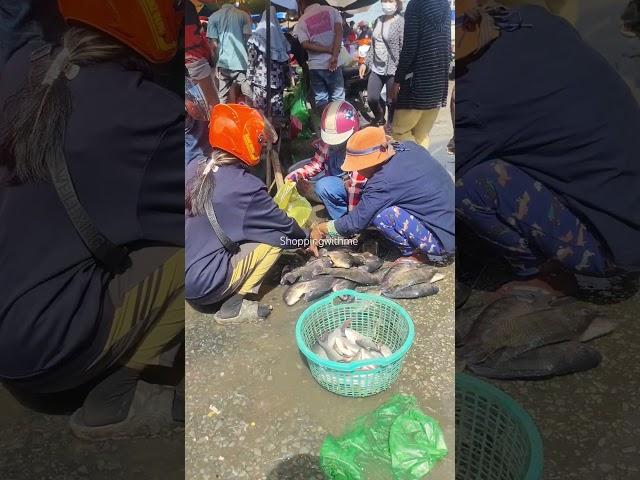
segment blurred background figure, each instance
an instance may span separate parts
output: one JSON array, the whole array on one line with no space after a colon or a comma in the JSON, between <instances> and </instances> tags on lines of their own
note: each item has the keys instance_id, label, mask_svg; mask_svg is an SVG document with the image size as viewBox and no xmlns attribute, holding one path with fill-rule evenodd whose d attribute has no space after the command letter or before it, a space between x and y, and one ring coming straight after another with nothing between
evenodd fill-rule
<instances>
[{"instance_id":1,"label":"blurred background figure","mask_svg":"<svg viewBox=\"0 0 640 480\"><path fill-rule=\"evenodd\" d=\"M221 103L237 103L236 87L239 87L246 103L251 105L252 97L251 85L247 79L248 58L246 46L252 31L252 21L249 14L235 7L232 1L225 1L221 8L210 16L207 27L207 36L209 40L213 58L216 60L219 97Z\"/></svg>"},{"instance_id":2,"label":"blurred background figure","mask_svg":"<svg viewBox=\"0 0 640 480\"><path fill-rule=\"evenodd\" d=\"M450 2L446 0L434 0L419 2L414 0L408 4L405 16L405 26L403 46L395 76L395 82L389 96L390 100L396 104L393 123L393 137L399 141L413 141L428 149L430 144L429 134L435 122L440 108L446 107L449 81L448 77L451 60L451 15Z\"/></svg>"},{"instance_id":3,"label":"blurred background figure","mask_svg":"<svg viewBox=\"0 0 640 480\"><path fill-rule=\"evenodd\" d=\"M322 5L316 0L298 0L300 12L303 12L294 28L294 33L308 54L308 64L310 79L310 85L313 92L315 109L318 117L329 102L345 99L344 79L342 69L345 59L340 54L342 46L342 18L338 10L330 6Z\"/></svg>"},{"instance_id":4,"label":"blurred background figure","mask_svg":"<svg viewBox=\"0 0 640 480\"><path fill-rule=\"evenodd\" d=\"M390 125L393 121L393 104L389 98L386 103L381 96L383 88L389 93L392 89L403 43L405 22L402 13L402 0L382 0L381 3L384 14L377 19L374 24L372 38L372 45L367 53L365 64L361 65L359 73L361 78L364 78L367 68L371 70L368 80L367 96L369 105L374 115L372 126L384 126L388 121Z\"/></svg>"},{"instance_id":5,"label":"blurred background figure","mask_svg":"<svg viewBox=\"0 0 640 480\"><path fill-rule=\"evenodd\" d=\"M251 86L254 107L261 111L266 112L267 101L271 101L271 114L276 117L284 117L284 91L289 82L289 56L290 46L282 31L276 18L276 7L271 7L269 26L267 27L266 11L249 40L247 45L248 53L248 81ZM266 32L268 27L271 32L271 77L267 79L266 51ZM271 98L267 99L267 82L271 83Z\"/></svg>"}]
</instances>

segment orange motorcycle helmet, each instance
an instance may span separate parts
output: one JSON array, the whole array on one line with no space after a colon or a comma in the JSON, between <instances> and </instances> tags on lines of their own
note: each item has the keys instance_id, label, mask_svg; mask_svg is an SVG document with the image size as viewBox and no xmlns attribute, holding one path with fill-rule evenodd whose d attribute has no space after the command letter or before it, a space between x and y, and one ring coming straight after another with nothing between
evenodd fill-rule
<instances>
[{"instance_id":1,"label":"orange motorcycle helmet","mask_svg":"<svg viewBox=\"0 0 640 480\"><path fill-rule=\"evenodd\" d=\"M252 167L259 164L263 147L268 144L277 141L277 135L271 123L258 111L243 104L217 104L212 108L209 132L209 138L211 146L229 153L239 159L248 166Z\"/></svg>"},{"instance_id":2,"label":"orange motorcycle helmet","mask_svg":"<svg viewBox=\"0 0 640 480\"><path fill-rule=\"evenodd\" d=\"M184 19L184 0L58 0L59 9L66 22L86 24L111 36L128 46L152 63L167 63L177 54L179 36L181 32L181 26Z\"/></svg>"}]
</instances>

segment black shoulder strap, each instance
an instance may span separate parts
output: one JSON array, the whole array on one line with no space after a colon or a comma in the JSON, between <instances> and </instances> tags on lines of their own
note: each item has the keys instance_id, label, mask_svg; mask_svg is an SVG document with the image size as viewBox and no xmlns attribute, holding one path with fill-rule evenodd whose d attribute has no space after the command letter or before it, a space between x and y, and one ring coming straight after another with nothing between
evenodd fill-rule
<instances>
[{"instance_id":1,"label":"black shoulder strap","mask_svg":"<svg viewBox=\"0 0 640 480\"><path fill-rule=\"evenodd\" d=\"M216 235L222 244L225 248L227 250L233 254L237 253L240 249L239 245L228 237L222 229L216 217L213 205L211 201L205 203L205 210L207 214L208 219Z\"/></svg>"},{"instance_id":2,"label":"black shoulder strap","mask_svg":"<svg viewBox=\"0 0 640 480\"><path fill-rule=\"evenodd\" d=\"M96 260L108 271L112 273L120 273L131 264L126 247L116 245L106 238L97 228L80 202L71 177L66 160L64 156L59 158L49 157L48 162L48 168L52 183L63 206L77 233ZM43 58L52 51L51 46L36 50L31 57L33 63Z\"/></svg>"},{"instance_id":3,"label":"black shoulder strap","mask_svg":"<svg viewBox=\"0 0 640 480\"><path fill-rule=\"evenodd\" d=\"M49 162L49 171L53 185L76 231L97 261L107 270L112 273L120 273L129 266L131 262L126 247L116 245L109 240L98 230L81 204L72 181L65 158L60 158Z\"/></svg>"}]
</instances>

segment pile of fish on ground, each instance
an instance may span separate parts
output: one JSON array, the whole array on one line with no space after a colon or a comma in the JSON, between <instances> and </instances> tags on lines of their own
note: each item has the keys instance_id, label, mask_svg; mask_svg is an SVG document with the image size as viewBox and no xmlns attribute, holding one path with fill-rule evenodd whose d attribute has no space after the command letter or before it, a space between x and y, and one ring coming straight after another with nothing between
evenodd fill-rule
<instances>
[{"instance_id":1,"label":"pile of fish on ground","mask_svg":"<svg viewBox=\"0 0 640 480\"><path fill-rule=\"evenodd\" d=\"M348 289L379 287L379 293L389 298L402 299L420 298L438 293L438 288L434 283L444 277L435 268L421 263L407 261L385 266L385 260L370 252L357 252L344 249L332 250L321 249L318 257L313 257L304 264L282 274L280 284L289 286L282 297L288 306L294 305L303 298L308 302L318 299L333 291Z\"/></svg>"},{"instance_id":2,"label":"pile of fish on ground","mask_svg":"<svg viewBox=\"0 0 640 480\"><path fill-rule=\"evenodd\" d=\"M468 369L477 375L499 379L536 379L568 374L590 369L599 365L602 359L600 352L593 346L585 343L609 333L615 329L619 322L607 318L594 309L578 306L575 300L569 297L558 298L538 291L520 291L488 303L468 306L456 310L456 357L458 370Z\"/></svg>"},{"instance_id":3,"label":"pile of fish on ground","mask_svg":"<svg viewBox=\"0 0 640 480\"><path fill-rule=\"evenodd\" d=\"M326 332L320 336L312 348L313 353L323 359L344 363L381 358L386 358L392 355L391 349L386 345L382 344L378 344L368 337L350 328L351 320L346 320L343 325L338 327L331 331ZM374 365L365 365L357 370L372 370L377 367Z\"/></svg>"}]
</instances>

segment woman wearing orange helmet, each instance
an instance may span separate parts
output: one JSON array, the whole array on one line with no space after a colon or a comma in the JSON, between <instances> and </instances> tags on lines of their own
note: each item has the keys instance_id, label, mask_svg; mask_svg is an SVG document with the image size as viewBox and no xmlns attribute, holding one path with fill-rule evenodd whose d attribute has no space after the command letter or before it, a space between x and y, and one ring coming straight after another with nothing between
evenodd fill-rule
<instances>
[{"instance_id":1,"label":"woman wearing orange helmet","mask_svg":"<svg viewBox=\"0 0 640 480\"><path fill-rule=\"evenodd\" d=\"M273 202L263 182L249 172L249 168L257 166L260 160L263 147L277 138L273 128L258 111L244 105L220 104L213 108L210 129L210 142L214 152L209 159L189 164L186 171L186 204L187 216L185 224L186 252L185 298L197 308L214 306L218 310L214 318L220 324L230 324L268 317L271 308L247 298L256 293L265 275L275 263L283 249L299 248L308 235Z\"/></svg>"},{"instance_id":2,"label":"woman wearing orange helmet","mask_svg":"<svg viewBox=\"0 0 640 480\"><path fill-rule=\"evenodd\" d=\"M71 418L71 427L77 436L93 438L132 432L131 412L141 413L141 398L148 398L148 386L138 380L142 369L156 358L184 329L182 292L184 287L183 221L183 106L180 98L152 81L150 64L166 64L177 55L183 4L172 0L112 0L108 2L59 0L57 13L39 22L32 11L50 2L3 0L0 12L0 39L3 61L0 65L0 104L3 110L0 134L0 223L4 227L1 240L0 311L0 380L20 390L38 393L60 392L90 383L94 386L81 407ZM44 31L51 22L64 28L50 45ZM184 416L179 393L174 404L176 420Z\"/></svg>"}]
</instances>

